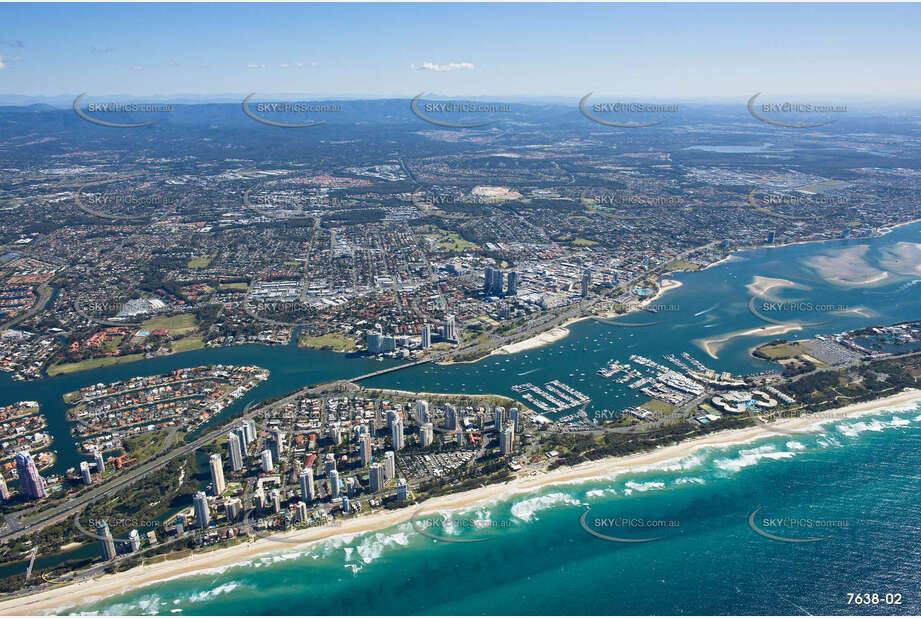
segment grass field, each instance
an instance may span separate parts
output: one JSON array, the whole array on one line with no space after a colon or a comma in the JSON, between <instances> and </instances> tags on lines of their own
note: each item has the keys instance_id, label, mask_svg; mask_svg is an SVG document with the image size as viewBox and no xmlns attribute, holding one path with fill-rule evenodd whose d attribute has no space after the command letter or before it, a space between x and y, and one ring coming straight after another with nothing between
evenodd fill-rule
<instances>
[{"instance_id":1,"label":"grass field","mask_svg":"<svg viewBox=\"0 0 921 618\"><path fill-rule=\"evenodd\" d=\"M127 354L129 355L104 357L100 358L88 359L74 363L59 364L50 366L47 370L47 374L51 376L67 374L94 369L102 367L133 362L143 359L143 354Z\"/></svg>"},{"instance_id":2,"label":"grass field","mask_svg":"<svg viewBox=\"0 0 921 618\"><path fill-rule=\"evenodd\" d=\"M204 348L203 338L199 335L192 335L172 342L171 348L173 353L179 353Z\"/></svg>"},{"instance_id":3,"label":"grass field","mask_svg":"<svg viewBox=\"0 0 921 618\"><path fill-rule=\"evenodd\" d=\"M313 336L301 335L297 344L301 347L342 352L354 349L357 343L355 339L351 338L339 333L330 333L320 336Z\"/></svg>"},{"instance_id":4,"label":"grass field","mask_svg":"<svg viewBox=\"0 0 921 618\"><path fill-rule=\"evenodd\" d=\"M667 414L673 411L674 407L673 405L663 401L655 399L650 399L639 407L643 408L659 414Z\"/></svg>"},{"instance_id":5,"label":"grass field","mask_svg":"<svg viewBox=\"0 0 921 618\"><path fill-rule=\"evenodd\" d=\"M207 255L202 256L194 257L188 261L187 267L190 269L203 269L208 267L213 259L213 256Z\"/></svg>"},{"instance_id":6,"label":"grass field","mask_svg":"<svg viewBox=\"0 0 921 618\"><path fill-rule=\"evenodd\" d=\"M665 270L669 272L680 271L692 271L699 270L700 266L694 263L681 260L674 260L666 265Z\"/></svg>"},{"instance_id":7,"label":"grass field","mask_svg":"<svg viewBox=\"0 0 921 618\"><path fill-rule=\"evenodd\" d=\"M246 291L248 288L248 284L243 282L237 282L233 283L219 284L217 289L223 291L229 290Z\"/></svg>"},{"instance_id":8,"label":"grass field","mask_svg":"<svg viewBox=\"0 0 921 618\"><path fill-rule=\"evenodd\" d=\"M156 455L162 451L166 445L171 430L162 430L150 432L142 432L123 439L122 443L127 454L137 458L140 461L144 461ZM174 439L174 444L181 441L183 433L179 431Z\"/></svg>"},{"instance_id":9,"label":"grass field","mask_svg":"<svg viewBox=\"0 0 921 618\"><path fill-rule=\"evenodd\" d=\"M774 360L790 358L795 358L807 351L805 347L795 341L790 343L768 345L758 348L757 352L770 360Z\"/></svg>"},{"instance_id":10,"label":"grass field","mask_svg":"<svg viewBox=\"0 0 921 618\"><path fill-rule=\"evenodd\" d=\"M150 330L167 330L172 336L183 335L196 331L197 327L193 314L181 314L174 316L155 317L144 321L141 325L143 329Z\"/></svg>"},{"instance_id":11,"label":"grass field","mask_svg":"<svg viewBox=\"0 0 921 618\"><path fill-rule=\"evenodd\" d=\"M478 248L475 244L463 239L455 232L442 232L441 234L433 235L436 239L434 247L436 250L452 252L462 252L470 249L474 249Z\"/></svg>"},{"instance_id":12,"label":"grass field","mask_svg":"<svg viewBox=\"0 0 921 618\"><path fill-rule=\"evenodd\" d=\"M574 246L594 246L599 244L595 241L590 240L579 237L573 240L571 244Z\"/></svg>"}]
</instances>

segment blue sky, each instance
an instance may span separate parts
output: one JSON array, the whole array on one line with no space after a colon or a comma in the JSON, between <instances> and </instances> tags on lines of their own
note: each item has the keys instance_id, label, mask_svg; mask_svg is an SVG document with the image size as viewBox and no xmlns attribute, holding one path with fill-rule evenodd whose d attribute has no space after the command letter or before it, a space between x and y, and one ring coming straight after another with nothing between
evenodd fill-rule
<instances>
[{"instance_id":1,"label":"blue sky","mask_svg":"<svg viewBox=\"0 0 921 618\"><path fill-rule=\"evenodd\" d=\"M0 94L55 95L73 93L150 95L231 93L412 96L420 92L472 96L580 96L587 93L657 98L746 97L756 92L783 94L852 94L890 98L921 98L921 4L710 4L231 4L0 4Z\"/></svg>"}]
</instances>

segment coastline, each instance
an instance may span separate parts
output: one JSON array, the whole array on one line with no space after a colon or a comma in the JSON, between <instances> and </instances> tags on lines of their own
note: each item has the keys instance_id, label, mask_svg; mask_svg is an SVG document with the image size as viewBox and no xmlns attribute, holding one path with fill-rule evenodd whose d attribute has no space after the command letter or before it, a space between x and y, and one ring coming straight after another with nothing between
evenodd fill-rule
<instances>
[{"instance_id":1,"label":"coastline","mask_svg":"<svg viewBox=\"0 0 921 618\"><path fill-rule=\"evenodd\" d=\"M30 595L0 601L0 615L16 615L58 612L152 584L233 566L254 556L292 549L291 540L296 539L301 550L309 544L341 536L361 534L407 522L418 510L434 511L455 510L538 490L549 486L583 482L642 466L654 465L693 454L696 450L739 445L778 435L775 429L793 430L810 428L820 423L837 421L891 407L921 403L921 390L908 389L900 393L885 398L850 405L816 414L739 429L727 430L628 456L607 458L547 472L518 477L504 484L487 486L456 494L429 499L422 504L391 511L380 511L344 521L338 526L325 526L276 535L285 537L286 545L273 542L271 536L236 546L151 565L143 565L121 573L100 576L95 579L46 590Z\"/></svg>"}]
</instances>

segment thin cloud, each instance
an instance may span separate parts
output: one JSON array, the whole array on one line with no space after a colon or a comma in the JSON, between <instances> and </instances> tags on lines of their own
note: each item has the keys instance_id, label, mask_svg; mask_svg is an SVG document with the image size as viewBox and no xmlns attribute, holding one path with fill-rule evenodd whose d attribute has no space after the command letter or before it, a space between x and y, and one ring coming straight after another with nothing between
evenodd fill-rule
<instances>
[{"instance_id":1,"label":"thin cloud","mask_svg":"<svg viewBox=\"0 0 921 618\"><path fill-rule=\"evenodd\" d=\"M265 68L265 64L249 64L248 63L247 68L252 69L263 69Z\"/></svg>"},{"instance_id":2,"label":"thin cloud","mask_svg":"<svg viewBox=\"0 0 921 618\"><path fill-rule=\"evenodd\" d=\"M425 71L444 72L462 70L475 70L476 68L474 64L467 62L458 62L445 64L441 64L430 62L424 62L421 66L417 67L413 65L410 66L415 70Z\"/></svg>"},{"instance_id":3,"label":"thin cloud","mask_svg":"<svg viewBox=\"0 0 921 618\"><path fill-rule=\"evenodd\" d=\"M22 60L23 58L19 56L0 56L0 70L7 68L13 62L17 62Z\"/></svg>"},{"instance_id":4,"label":"thin cloud","mask_svg":"<svg viewBox=\"0 0 921 618\"><path fill-rule=\"evenodd\" d=\"M92 45L89 50L93 53L108 54L113 53L117 50L112 47L98 48Z\"/></svg>"},{"instance_id":5,"label":"thin cloud","mask_svg":"<svg viewBox=\"0 0 921 618\"><path fill-rule=\"evenodd\" d=\"M143 71L143 66L138 65L134 65L131 69L133 71Z\"/></svg>"},{"instance_id":6,"label":"thin cloud","mask_svg":"<svg viewBox=\"0 0 921 618\"><path fill-rule=\"evenodd\" d=\"M180 64L177 60L173 59L170 59L168 63L170 67L171 66L176 66L176 67L180 66Z\"/></svg>"},{"instance_id":7,"label":"thin cloud","mask_svg":"<svg viewBox=\"0 0 921 618\"><path fill-rule=\"evenodd\" d=\"M316 67L318 63L314 62L306 63L302 62L295 62L291 63L282 63L278 66L283 69L292 68Z\"/></svg>"},{"instance_id":8,"label":"thin cloud","mask_svg":"<svg viewBox=\"0 0 921 618\"><path fill-rule=\"evenodd\" d=\"M2 44L15 49L20 49L24 47L24 41L20 40L4 40L0 39L0 44Z\"/></svg>"}]
</instances>

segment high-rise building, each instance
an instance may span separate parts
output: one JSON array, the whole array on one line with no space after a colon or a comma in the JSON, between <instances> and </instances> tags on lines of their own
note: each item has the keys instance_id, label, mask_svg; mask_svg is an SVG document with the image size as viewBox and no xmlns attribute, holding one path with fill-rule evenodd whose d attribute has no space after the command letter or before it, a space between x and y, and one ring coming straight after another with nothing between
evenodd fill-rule
<instances>
[{"instance_id":1,"label":"high-rise building","mask_svg":"<svg viewBox=\"0 0 921 618\"><path fill-rule=\"evenodd\" d=\"M415 418L417 424L423 424L430 421L429 410L429 403L425 400L417 400L415 404L414 418Z\"/></svg>"},{"instance_id":2,"label":"high-rise building","mask_svg":"<svg viewBox=\"0 0 921 618\"><path fill-rule=\"evenodd\" d=\"M767 243L772 245L775 241L776 233L775 231L769 231L767 235Z\"/></svg>"},{"instance_id":3,"label":"high-rise building","mask_svg":"<svg viewBox=\"0 0 921 618\"><path fill-rule=\"evenodd\" d=\"M207 529L210 523L210 512L207 497L203 491L197 491L193 497L193 509L197 524L200 529Z\"/></svg>"},{"instance_id":4,"label":"high-rise building","mask_svg":"<svg viewBox=\"0 0 921 618\"><path fill-rule=\"evenodd\" d=\"M386 451L384 455L383 462L385 473L385 479L389 480L395 477L395 455L393 451Z\"/></svg>"},{"instance_id":5,"label":"high-rise building","mask_svg":"<svg viewBox=\"0 0 921 618\"><path fill-rule=\"evenodd\" d=\"M256 425L254 419L248 418L243 420L243 424L245 431L245 435L247 443L250 443L256 440L257 437L256 432Z\"/></svg>"},{"instance_id":6,"label":"high-rise building","mask_svg":"<svg viewBox=\"0 0 921 618\"><path fill-rule=\"evenodd\" d=\"M307 505L303 501L299 501L296 505L296 518L299 523L306 522L309 518Z\"/></svg>"},{"instance_id":7,"label":"high-rise building","mask_svg":"<svg viewBox=\"0 0 921 618\"><path fill-rule=\"evenodd\" d=\"M219 496L224 492L226 486L225 485L223 466L220 454L215 453L210 456L210 468L211 478L214 495Z\"/></svg>"},{"instance_id":8,"label":"high-rise building","mask_svg":"<svg viewBox=\"0 0 921 618\"><path fill-rule=\"evenodd\" d=\"M504 407L498 406L494 409L495 421L495 428L498 433L502 432L505 426L505 415L506 411Z\"/></svg>"},{"instance_id":9,"label":"high-rise building","mask_svg":"<svg viewBox=\"0 0 921 618\"><path fill-rule=\"evenodd\" d=\"M433 443L434 435L434 429L432 423L424 423L420 428L420 441L423 448L429 446Z\"/></svg>"},{"instance_id":10,"label":"high-rise building","mask_svg":"<svg viewBox=\"0 0 921 618\"><path fill-rule=\"evenodd\" d=\"M270 442L270 447L273 452L273 456L275 460L280 460L285 450L285 437L283 432L279 428L273 429L273 436Z\"/></svg>"},{"instance_id":11,"label":"high-rise building","mask_svg":"<svg viewBox=\"0 0 921 618\"><path fill-rule=\"evenodd\" d=\"M247 431L245 425L240 425L232 428L231 433L237 436L240 446L242 457L247 457L249 454L248 448Z\"/></svg>"},{"instance_id":12,"label":"high-rise building","mask_svg":"<svg viewBox=\"0 0 921 618\"><path fill-rule=\"evenodd\" d=\"M229 521L236 521L242 514L243 509L241 500L238 498L233 498L225 501L225 512L226 516Z\"/></svg>"},{"instance_id":13,"label":"high-rise building","mask_svg":"<svg viewBox=\"0 0 921 618\"><path fill-rule=\"evenodd\" d=\"M271 450L266 449L261 452L261 464L263 472L268 473L273 472L274 468L273 460Z\"/></svg>"},{"instance_id":14,"label":"high-rise building","mask_svg":"<svg viewBox=\"0 0 921 618\"><path fill-rule=\"evenodd\" d=\"M40 475L32 457L28 451L23 451L16 455L15 462L20 484L20 490L24 496L30 499L39 499L47 496L47 492L44 481Z\"/></svg>"},{"instance_id":15,"label":"high-rise building","mask_svg":"<svg viewBox=\"0 0 921 618\"><path fill-rule=\"evenodd\" d=\"M99 521L96 526L96 535L99 540L100 551L104 561L109 561L115 558L116 554L116 550L113 537L106 521Z\"/></svg>"},{"instance_id":16,"label":"high-rise building","mask_svg":"<svg viewBox=\"0 0 921 618\"><path fill-rule=\"evenodd\" d=\"M130 551L133 553L139 551L141 546L141 541L139 533L137 529L132 529L129 534L129 541Z\"/></svg>"},{"instance_id":17,"label":"high-rise building","mask_svg":"<svg viewBox=\"0 0 921 618\"><path fill-rule=\"evenodd\" d=\"M457 410L455 406L449 403L445 405L445 422L447 429L453 431L457 429L458 423Z\"/></svg>"},{"instance_id":18,"label":"high-rise building","mask_svg":"<svg viewBox=\"0 0 921 618\"><path fill-rule=\"evenodd\" d=\"M10 493L5 480L1 472L0 474L0 498L4 501L8 501L10 497Z\"/></svg>"},{"instance_id":19,"label":"high-rise building","mask_svg":"<svg viewBox=\"0 0 921 618\"><path fill-rule=\"evenodd\" d=\"M514 296L517 294L518 286L519 273L516 271L512 271L508 273L508 278L506 296Z\"/></svg>"},{"instance_id":20,"label":"high-rise building","mask_svg":"<svg viewBox=\"0 0 921 618\"><path fill-rule=\"evenodd\" d=\"M329 438L332 444L337 445L341 443L342 439L341 428L337 425L332 425L329 430Z\"/></svg>"},{"instance_id":21,"label":"high-rise building","mask_svg":"<svg viewBox=\"0 0 921 618\"><path fill-rule=\"evenodd\" d=\"M588 297L589 289L591 285L591 270L586 269L583 273L581 281L581 297Z\"/></svg>"},{"instance_id":22,"label":"high-rise building","mask_svg":"<svg viewBox=\"0 0 921 618\"><path fill-rule=\"evenodd\" d=\"M88 485L92 483L92 479L88 461L80 461L80 469L82 480L85 485Z\"/></svg>"},{"instance_id":23,"label":"high-rise building","mask_svg":"<svg viewBox=\"0 0 921 618\"><path fill-rule=\"evenodd\" d=\"M486 267L484 274L484 281L483 292L487 295L491 294L494 287L494 282L496 271L493 267Z\"/></svg>"},{"instance_id":24,"label":"high-rise building","mask_svg":"<svg viewBox=\"0 0 921 618\"><path fill-rule=\"evenodd\" d=\"M277 514L281 512L281 492L277 489L272 489L271 496L271 502L274 513Z\"/></svg>"},{"instance_id":25,"label":"high-rise building","mask_svg":"<svg viewBox=\"0 0 921 618\"><path fill-rule=\"evenodd\" d=\"M348 496L341 496L341 507L344 514L347 514L351 512L350 506L350 500Z\"/></svg>"},{"instance_id":26,"label":"high-rise building","mask_svg":"<svg viewBox=\"0 0 921 618\"><path fill-rule=\"evenodd\" d=\"M444 339L448 341L455 342L458 340L457 335L455 315L449 315L445 317L444 332Z\"/></svg>"},{"instance_id":27,"label":"high-rise building","mask_svg":"<svg viewBox=\"0 0 921 618\"><path fill-rule=\"evenodd\" d=\"M392 434L393 450L396 451L401 450L405 445L402 419L396 419L392 425Z\"/></svg>"},{"instance_id":28,"label":"high-rise building","mask_svg":"<svg viewBox=\"0 0 921 618\"><path fill-rule=\"evenodd\" d=\"M335 457L333 453L327 453L324 464L324 470L327 476L328 477L332 471L336 470L336 466Z\"/></svg>"},{"instance_id":29,"label":"high-rise building","mask_svg":"<svg viewBox=\"0 0 921 618\"><path fill-rule=\"evenodd\" d=\"M408 489L406 480L403 478L397 479L396 488L396 496L397 500L402 501L407 500L408 494Z\"/></svg>"},{"instance_id":30,"label":"high-rise building","mask_svg":"<svg viewBox=\"0 0 921 618\"><path fill-rule=\"evenodd\" d=\"M519 432L519 410L516 406L509 409L509 420L514 431L517 433Z\"/></svg>"},{"instance_id":31,"label":"high-rise building","mask_svg":"<svg viewBox=\"0 0 921 618\"><path fill-rule=\"evenodd\" d=\"M431 347L431 327L428 325L423 325L421 333L421 348L424 349Z\"/></svg>"},{"instance_id":32,"label":"high-rise building","mask_svg":"<svg viewBox=\"0 0 921 618\"><path fill-rule=\"evenodd\" d=\"M236 472L243 469L243 453L242 440L238 433L232 431L228 433L228 447L232 471Z\"/></svg>"},{"instance_id":33,"label":"high-rise building","mask_svg":"<svg viewBox=\"0 0 921 618\"><path fill-rule=\"evenodd\" d=\"M333 500L338 497L340 493L340 481L339 474L337 470L333 469L328 472L330 495Z\"/></svg>"},{"instance_id":34,"label":"high-rise building","mask_svg":"<svg viewBox=\"0 0 921 618\"><path fill-rule=\"evenodd\" d=\"M369 480L371 491L375 492L379 492L383 490L385 482L385 467L378 463L375 463L370 466Z\"/></svg>"},{"instance_id":35,"label":"high-rise building","mask_svg":"<svg viewBox=\"0 0 921 618\"><path fill-rule=\"evenodd\" d=\"M371 436L366 433L360 435L359 440L359 451L361 463L362 466L366 466L370 464L372 457L372 453Z\"/></svg>"},{"instance_id":36,"label":"high-rise building","mask_svg":"<svg viewBox=\"0 0 921 618\"><path fill-rule=\"evenodd\" d=\"M304 501L311 502L315 501L314 477L312 468L309 467L302 470L299 477L301 494Z\"/></svg>"},{"instance_id":37,"label":"high-rise building","mask_svg":"<svg viewBox=\"0 0 921 618\"><path fill-rule=\"evenodd\" d=\"M101 450L97 450L94 455L94 459L97 469L97 473L102 474L105 470L104 456Z\"/></svg>"},{"instance_id":38,"label":"high-rise building","mask_svg":"<svg viewBox=\"0 0 921 618\"><path fill-rule=\"evenodd\" d=\"M360 488L356 478L352 476L353 477L347 477L345 480L346 495L350 497L354 497L358 495Z\"/></svg>"},{"instance_id":39,"label":"high-rise building","mask_svg":"<svg viewBox=\"0 0 921 618\"><path fill-rule=\"evenodd\" d=\"M508 425L500 435L500 454L504 456L512 454L514 445L514 431L512 427Z\"/></svg>"}]
</instances>

